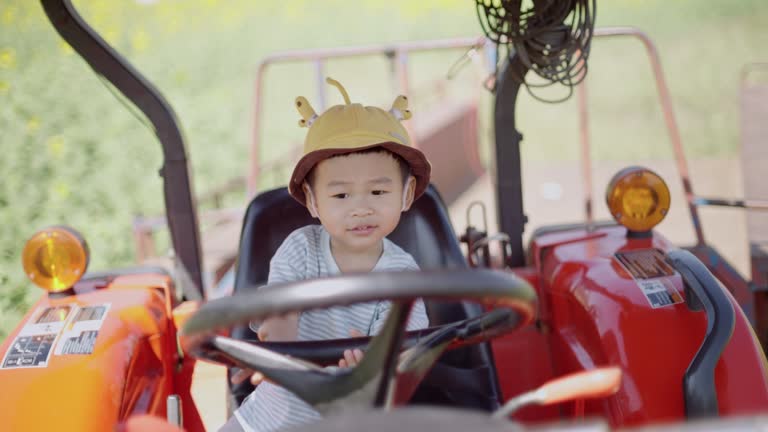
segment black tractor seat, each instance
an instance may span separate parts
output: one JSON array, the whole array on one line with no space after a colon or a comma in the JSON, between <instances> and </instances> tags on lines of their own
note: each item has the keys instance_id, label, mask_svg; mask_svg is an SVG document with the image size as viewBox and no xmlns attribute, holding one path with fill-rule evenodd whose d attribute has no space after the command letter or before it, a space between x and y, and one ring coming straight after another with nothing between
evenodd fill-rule
<instances>
[{"instance_id":1,"label":"black tractor seat","mask_svg":"<svg viewBox=\"0 0 768 432\"><path fill-rule=\"evenodd\" d=\"M320 222L311 217L307 209L292 198L285 187L258 194L251 202L244 217L234 284L234 296L265 284L268 278L270 260L285 238L293 231L303 226ZM493 411L499 406L501 395L489 343L481 343L445 353L422 383L410 403L455 406ZM442 200L434 186L430 185L426 191L403 216L397 228L388 238L413 256L421 269L438 269L467 268L466 263ZM482 307L474 303L464 302L443 302L424 300L431 326L445 324L476 316L482 313ZM247 380L239 384L229 384L233 402L238 406L254 389ZM246 324L232 328L231 337L243 340L256 340L256 335Z\"/></svg>"}]
</instances>

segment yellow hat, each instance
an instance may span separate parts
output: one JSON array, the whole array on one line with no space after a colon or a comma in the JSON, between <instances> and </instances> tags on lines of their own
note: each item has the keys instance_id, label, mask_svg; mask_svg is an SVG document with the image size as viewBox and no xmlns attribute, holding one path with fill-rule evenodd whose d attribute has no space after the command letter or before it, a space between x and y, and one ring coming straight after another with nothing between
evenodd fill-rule
<instances>
[{"instance_id":1,"label":"yellow hat","mask_svg":"<svg viewBox=\"0 0 768 432\"><path fill-rule=\"evenodd\" d=\"M333 106L318 116L305 97L297 97L295 104L302 118L299 122L300 126L309 128L304 145L304 154L295 167L289 185L289 191L293 197L305 205L306 201L302 186L306 176L317 163L332 156L354 152L375 147L381 147L402 157L410 165L411 173L416 179L415 198L421 196L429 183L431 167L424 154L411 146L410 137L400 121L411 118L411 113L407 109L408 102L405 96L397 96L389 112L377 107L365 106L358 103L351 103L346 90L335 80L327 78L328 83L338 88L346 104Z\"/></svg>"}]
</instances>

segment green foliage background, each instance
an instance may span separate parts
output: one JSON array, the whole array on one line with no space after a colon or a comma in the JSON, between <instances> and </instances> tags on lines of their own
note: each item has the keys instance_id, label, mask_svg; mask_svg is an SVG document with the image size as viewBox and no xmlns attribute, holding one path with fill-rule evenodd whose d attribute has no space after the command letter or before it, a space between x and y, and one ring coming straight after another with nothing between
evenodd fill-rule
<instances>
[{"instance_id":1,"label":"green foliage background","mask_svg":"<svg viewBox=\"0 0 768 432\"><path fill-rule=\"evenodd\" d=\"M121 105L79 57L54 33L37 1L3 0L0 4L0 232L0 339L4 338L40 293L24 277L19 258L25 241L36 229L53 224L68 224L80 230L89 241L92 253L91 270L131 265L134 256L130 222L135 214L159 214L163 208L161 187L157 171L161 163L159 146L152 133ZM251 129L253 79L259 58L278 50L365 44L480 34L472 0L309 1L195 0L83 0L74 2L88 21L155 84L173 105L186 133L196 189L203 192L246 170ZM631 24L646 30L660 47L687 151L694 156L728 155L738 150L738 72L744 63L768 59L768 4L763 0L598 0L598 26ZM648 67L638 42L602 42L594 44L589 80L595 152L599 158L666 157L670 155ZM314 97L312 68L305 66L279 66L268 72L264 131L265 158L277 156L301 136L291 102L298 93ZM526 138L525 157L536 159L573 159L577 158L575 102L545 106L522 94L518 111ZM344 81L353 97L362 93L383 104L393 97L386 83L386 63L374 61L356 63L344 61L329 65L327 73ZM454 54L422 59L413 79L414 86L445 72L458 56Z\"/></svg>"}]
</instances>

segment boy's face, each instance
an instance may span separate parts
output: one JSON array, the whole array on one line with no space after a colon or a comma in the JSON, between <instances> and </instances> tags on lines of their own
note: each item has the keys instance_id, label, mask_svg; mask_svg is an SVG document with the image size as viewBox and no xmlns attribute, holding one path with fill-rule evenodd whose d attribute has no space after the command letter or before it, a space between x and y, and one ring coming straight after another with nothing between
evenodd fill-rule
<instances>
[{"instance_id":1,"label":"boy's face","mask_svg":"<svg viewBox=\"0 0 768 432\"><path fill-rule=\"evenodd\" d=\"M396 228L403 208L404 181L397 160L391 155L384 152L375 152L330 158L319 162L314 169L314 179L312 188L317 210L316 216L331 236L335 247L340 247L349 252L363 252L380 247L380 242ZM413 201L415 182L411 181L406 192L406 210ZM307 208L312 209L311 203L307 201Z\"/></svg>"}]
</instances>

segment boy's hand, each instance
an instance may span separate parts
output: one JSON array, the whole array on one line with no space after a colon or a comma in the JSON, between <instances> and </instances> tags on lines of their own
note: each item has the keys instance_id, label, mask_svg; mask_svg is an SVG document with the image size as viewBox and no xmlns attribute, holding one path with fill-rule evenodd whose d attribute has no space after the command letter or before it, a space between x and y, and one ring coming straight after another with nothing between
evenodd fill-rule
<instances>
[{"instance_id":1,"label":"boy's hand","mask_svg":"<svg viewBox=\"0 0 768 432\"><path fill-rule=\"evenodd\" d=\"M258 337L261 341L289 341L297 339L299 313L292 313L284 316L268 318L259 326Z\"/></svg>"},{"instance_id":2,"label":"boy's hand","mask_svg":"<svg viewBox=\"0 0 768 432\"><path fill-rule=\"evenodd\" d=\"M298 312L281 317L277 317L266 319L259 327L257 337L262 341L283 341L296 339L298 324ZM251 384L255 386L261 383L265 379L263 374L254 371L250 369L241 369L231 377L232 384L239 384L249 377Z\"/></svg>"},{"instance_id":3,"label":"boy's hand","mask_svg":"<svg viewBox=\"0 0 768 432\"><path fill-rule=\"evenodd\" d=\"M362 350L358 349L352 350L345 350L343 358L339 360L339 367L353 367L357 365L363 359L363 354ZM350 330L350 337L359 337L364 336L362 333L354 329Z\"/></svg>"},{"instance_id":4,"label":"boy's hand","mask_svg":"<svg viewBox=\"0 0 768 432\"><path fill-rule=\"evenodd\" d=\"M264 375L259 372L255 372L250 369L240 369L230 379L233 384L239 384L244 381L250 377L250 381L252 385L256 386L261 383L264 379Z\"/></svg>"}]
</instances>

